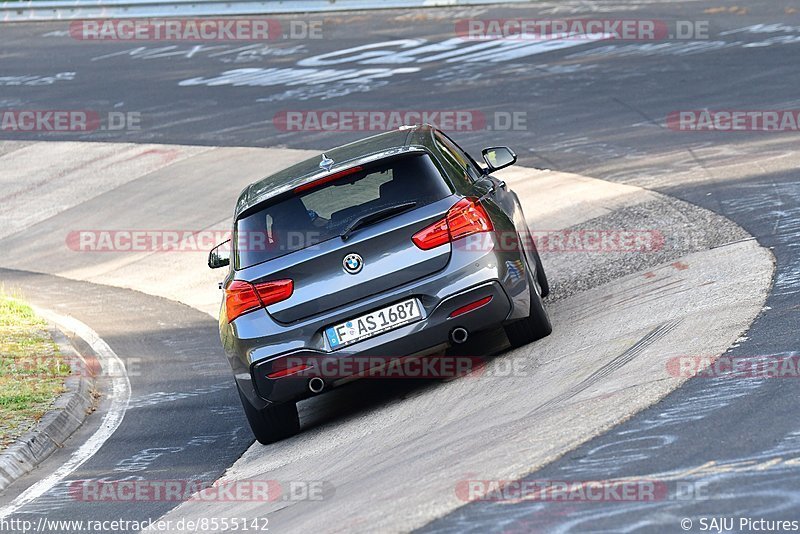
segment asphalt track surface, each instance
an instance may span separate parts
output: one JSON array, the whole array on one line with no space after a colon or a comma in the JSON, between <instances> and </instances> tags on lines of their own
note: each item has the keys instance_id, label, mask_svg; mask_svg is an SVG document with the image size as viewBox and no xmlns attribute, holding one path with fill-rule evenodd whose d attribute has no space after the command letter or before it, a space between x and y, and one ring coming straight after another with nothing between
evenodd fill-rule
<instances>
[{"instance_id":1,"label":"asphalt track surface","mask_svg":"<svg viewBox=\"0 0 800 534\"><path fill-rule=\"evenodd\" d=\"M45 85L3 85L2 107L26 108L122 110L141 113L142 130L80 134L13 135L18 139L70 139L326 148L364 135L360 133L283 132L272 123L276 113L295 109L479 109L487 113L526 112L525 130L459 133L468 149L503 143L516 147L524 164L575 172L650 188L695 203L734 220L774 252L777 264L775 282L765 310L731 356L797 355L798 341L797 298L800 270L797 243L800 187L797 175L797 133L691 133L670 131L664 124L667 113L688 109L796 109L800 50L799 5L741 1L735 10L709 1L691 2L561 2L482 10L439 10L410 15L394 12L330 15L326 40L277 43L267 49L235 50L236 46L204 51L185 44L82 43L70 39L63 23L1 26L3 76L47 76L75 72ZM634 418L530 476L535 479L568 480L661 475L708 484L708 498L632 505L560 504L553 503L471 504L426 527L430 531L628 530L657 528L677 532L681 517L738 516L796 519L800 508L798 388L796 380L694 380ZM419 68L356 84L242 86L199 83L235 68L296 68L297 62L333 50L393 40L422 38L437 42L452 38L454 19L476 17L627 17L710 21L710 39L692 43L671 41L660 47L638 43L588 43L497 62L490 56L474 62L409 60L405 63L344 61L333 68ZM242 430L228 439L225 455L214 447L212 475L221 472L249 443ZM205 354L213 353L214 322L188 309L197 316L197 338L183 331L168 333L183 341L207 339L196 347ZM172 426L178 448L202 432ZM226 422L201 433L213 436L231 429L230 418L242 418L232 410ZM236 405L229 389L218 391L223 406ZM171 476L183 460L178 453L169 458ZM197 424L214 424L197 413ZM145 333L158 337L157 324Z\"/></svg>"},{"instance_id":2,"label":"asphalt track surface","mask_svg":"<svg viewBox=\"0 0 800 534\"><path fill-rule=\"evenodd\" d=\"M229 370L219 356L221 349L213 320L208 315L181 304L132 291L45 275L3 269L0 273L7 291L23 295L35 305L73 316L93 328L113 349L126 366L133 394L125 414L125 421L96 454L45 495L23 508L25 517L71 520L81 516L78 510L88 505L99 520L138 520L159 517L176 504L165 500L152 500L137 508L120 501L97 501L91 491L85 492L81 480L98 479L98 473L121 480L191 480L208 483L216 479L253 442L236 393L230 387ZM90 417L72 444L57 452L40 467L13 485L4 497L11 499L22 489L41 478L41 474L63 463L86 436L94 432L97 420ZM151 438L151 432L161 436L156 445ZM100 404L100 414L108 407Z\"/></svg>"}]
</instances>

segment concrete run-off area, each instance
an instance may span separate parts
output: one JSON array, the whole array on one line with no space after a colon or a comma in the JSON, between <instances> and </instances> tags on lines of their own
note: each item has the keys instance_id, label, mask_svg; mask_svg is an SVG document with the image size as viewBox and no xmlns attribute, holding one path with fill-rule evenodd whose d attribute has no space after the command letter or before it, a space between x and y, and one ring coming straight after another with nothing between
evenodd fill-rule
<instances>
[{"instance_id":1,"label":"concrete run-off area","mask_svg":"<svg viewBox=\"0 0 800 534\"><path fill-rule=\"evenodd\" d=\"M321 500L284 502L186 502L169 513L168 518L237 517L270 517L270 528L365 531L417 528L463 504L454 490L463 479L508 479L523 476L661 399L685 380L668 373L667 361L681 355L719 355L731 346L760 312L772 281L772 255L731 221L695 206L636 187L571 174L517 167L500 175L518 192L533 232L649 232L660 237L652 249L548 250L542 256L555 293L546 302L555 327L552 336L516 351L500 351L480 375L411 387L401 398L389 396L336 418L337 407L359 404L358 391L384 385L360 385L300 403L302 434L268 447L254 445L226 472L224 479L324 480L329 490ZM206 269L206 250L195 243L186 250L82 250L74 232L130 231L228 231L235 197L249 182L318 152L290 149L7 142L0 147L6 194L2 209L21 214L22 222L4 232L2 266L122 287L176 300L214 316L219 305L221 273ZM46 210L36 211L29 206L44 193L54 195ZM68 157L71 172L65 173L55 157Z\"/></svg>"}]
</instances>

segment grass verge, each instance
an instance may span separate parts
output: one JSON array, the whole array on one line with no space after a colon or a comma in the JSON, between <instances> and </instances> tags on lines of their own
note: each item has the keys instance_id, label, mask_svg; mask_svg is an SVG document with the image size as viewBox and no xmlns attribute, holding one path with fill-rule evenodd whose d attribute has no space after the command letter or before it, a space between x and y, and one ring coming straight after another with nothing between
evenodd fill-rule
<instances>
[{"instance_id":1,"label":"grass verge","mask_svg":"<svg viewBox=\"0 0 800 534\"><path fill-rule=\"evenodd\" d=\"M58 347L49 334L44 320L37 316L28 305L0 290L0 449L4 448L33 427L52 405L54 400L64 391L64 378L70 374L70 365L61 356Z\"/></svg>"}]
</instances>

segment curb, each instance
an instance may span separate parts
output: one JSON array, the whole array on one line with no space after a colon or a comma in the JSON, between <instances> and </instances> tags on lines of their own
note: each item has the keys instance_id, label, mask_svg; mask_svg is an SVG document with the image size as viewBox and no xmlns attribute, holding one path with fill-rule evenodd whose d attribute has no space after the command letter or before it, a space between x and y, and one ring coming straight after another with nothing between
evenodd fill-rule
<instances>
[{"instance_id":1,"label":"curb","mask_svg":"<svg viewBox=\"0 0 800 534\"><path fill-rule=\"evenodd\" d=\"M14 22L82 19L151 18L198 16L274 15L283 14L390 9L467 6L526 2L530 0L303 0L291 2L280 0L121 0L75 1L71 0L31 0L0 3L0 22Z\"/></svg>"},{"instance_id":2,"label":"curb","mask_svg":"<svg viewBox=\"0 0 800 534\"><path fill-rule=\"evenodd\" d=\"M78 349L68 335L51 324L48 331L58 346L63 358L71 364L72 374L65 379L66 392L57 398L50 409L32 429L0 453L0 491L30 472L57 450L63 447L63 443L79 428L89 414L94 411L96 398L94 377L88 376L85 370L89 368L84 354L91 353L91 348L87 346Z\"/></svg>"}]
</instances>

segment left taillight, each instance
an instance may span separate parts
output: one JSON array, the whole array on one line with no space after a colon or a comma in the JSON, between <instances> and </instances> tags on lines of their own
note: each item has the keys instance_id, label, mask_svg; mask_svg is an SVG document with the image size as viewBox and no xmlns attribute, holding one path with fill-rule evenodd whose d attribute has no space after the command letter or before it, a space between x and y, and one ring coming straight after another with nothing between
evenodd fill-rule
<instances>
[{"instance_id":1,"label":"left taillight","mask_svg":"<svg viewBox=\"0 0 800 534\"><path fill-rule=\"evenodd\" d=\"M473 234L492 231L493 225L486 210L477 199L469 198L464 198L450 208L445 218L438 221L421 230L412 236L412 240L419 249L428 250L444 244Z\"/></svg>"},{"instance_id":2,"label":"left taillight","mask_svg":"<svg viewBox=\"0 0 800 534\"><path fill-rule=\"evenodd\" d=\"M243 314L256 310L287 299L293 294L293 280L286 280L278 280L255 284L239 280L234 281L225 289L225 303L228 322L232 321Z\"/></svg>"}]
</instances>

